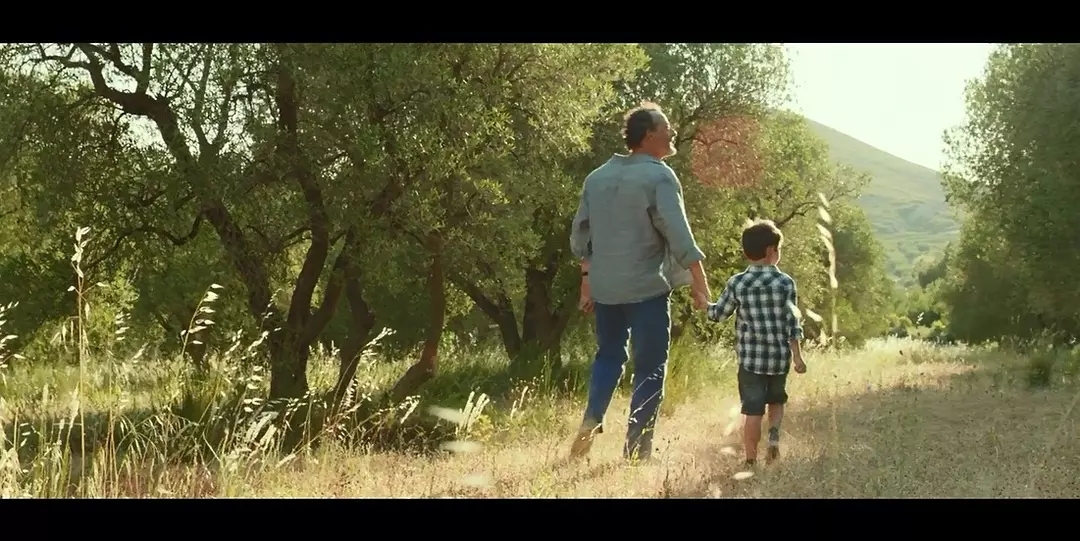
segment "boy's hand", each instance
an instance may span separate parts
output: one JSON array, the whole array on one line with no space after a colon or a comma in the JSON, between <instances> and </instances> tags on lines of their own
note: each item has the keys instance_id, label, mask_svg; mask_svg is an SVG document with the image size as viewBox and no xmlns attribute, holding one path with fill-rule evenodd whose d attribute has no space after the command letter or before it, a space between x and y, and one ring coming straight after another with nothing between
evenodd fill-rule
<instances>
[{"instance_id":1,"label":"boy's hand","mask_svg":"<svg viewBox=\"0 0 1080 541\"><path fill-rule=\"evenodd\" d=\"M800 354L795 356L793 361L795 373L802 374L806 372L806 366Z\"/></svg>"}]
</instances>

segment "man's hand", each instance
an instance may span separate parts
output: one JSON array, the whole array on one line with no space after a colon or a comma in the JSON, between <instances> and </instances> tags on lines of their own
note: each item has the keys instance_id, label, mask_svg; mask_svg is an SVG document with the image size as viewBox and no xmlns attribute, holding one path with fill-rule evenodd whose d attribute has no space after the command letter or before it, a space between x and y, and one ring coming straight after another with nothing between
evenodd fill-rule
<instances>
[{"instance_id":1,"label":"man's hand","mask_svg":"<svg viewBox=\"0 0 1080 541\"><path fill-rule=\"evenodd\" d=\"M706 276L701 261L697 261L688 268L692 276L691 293L692 298L695 309L706 310L711 299L711 295Z\"/></svg>"},{"instance_id":2,"label":"man's hand","mask_svg":"<svg viewBox=\"0 0 1080 541\"><path fill-rule=\"evenodd\" d=\"M711 300L711 296L707 282L694 280L691 287L691 294L693 302L695 308L701 310L706 310Z\"/></svg>"},{"instance_id":3,"label":"man's hand","mask_svg":"<svg viewBox=\"0 0 1080 541\"><path fill-rule=\"evenodd\" d=\"M592 313L594 302L591 296L591 290L588 276L583 276L582 279L580 288L579 309L586 314Z\"/></svg>"},{"instance_id":4,"label":"man's hand","mask_svg":"<svg viewBox=\"0 0 1080 541\"><path fill-rule=\"evenodd\" d=\"M806 366L802 358L801 353L794 356L793 362L794 366L794 371L799 374L802 374L806 372Z\"/></svg>"},{"instance_id":5,"label":"man's hand","mask_svg":"<svg viewBox=\"0 0 1080 541\"><path fill-rule=\"evenodd\" d=\"M703 293L698 291L692 291L692 298L694 307L699 310L706 310L710 302L710 299L707 293Z\"/></svg>"}]
</instances>

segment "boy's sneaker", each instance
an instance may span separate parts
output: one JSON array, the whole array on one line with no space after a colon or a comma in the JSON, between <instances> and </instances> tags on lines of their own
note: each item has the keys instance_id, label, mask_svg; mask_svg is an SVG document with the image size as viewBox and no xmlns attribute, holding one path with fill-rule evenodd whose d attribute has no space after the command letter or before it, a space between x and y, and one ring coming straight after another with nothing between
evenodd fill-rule
<instances>
[{"instance_id":1,"label":"boy's sneaker","mask_svg":"<svg viewBox=\"0 0 1080 541\"><path fill-rule=\"evenodd\" d=\"M780 458L779 442L780 438L779 429L776 427L769 427L768 438L769 438L766 457L766 463L771 463Z\"/></svg>"},{"instance_id":2,"label":"boy's sneaker","mask_svg":"<svg viewBox=\"0 0 1080 541\"><path fill-rule=\"evenodd\" d=\"M766 457L766 462L770 463L774 462L780 458L780 451L778 443L777 445L769 445Z\"/></svg>"},{"instance_id":3,"label":"boy's sneaker","mask_svg":"<svg viewBox=\"0 0 1080 541\"><path fill-rule=\"evenodd\" d=\"M571 458L580 458L586 456L590 450L593 440L598 431L599 423L591 419L586 419L582 424L572 445L570 453Z\"/></svg>"}]
</instances>

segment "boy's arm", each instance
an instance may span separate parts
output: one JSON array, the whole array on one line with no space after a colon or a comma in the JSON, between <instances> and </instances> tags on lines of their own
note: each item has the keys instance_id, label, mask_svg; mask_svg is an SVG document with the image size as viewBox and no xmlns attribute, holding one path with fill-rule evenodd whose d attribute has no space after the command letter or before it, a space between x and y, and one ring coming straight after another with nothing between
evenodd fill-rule
<instances>
[{"instance_id":1,"label":"boy's arm","mask_svg":"<svg viewBox=\"0 0 1080 541\"><path fill-rule=\"evenodd\" d=\"M737 310L738 303L733 292L732 281L730 279L725 286L720 297L716 303L710 303L706 311L707 317L710 321L719 322L728 318Z\"/></svg>"},{"instance_id":2,"label":"boy's arm","mask_svg":"<svg viewBox=\"0 0 1080 541\"><path fill-rule=\"evenodd\" d=\"M794 281L791 281L786 296L786 304L789 308L786 317L785 326L789 340L798 341L803 339L803 329L800 321L796 314L798 297L797 292L797 287Z\"/></svg>"},{"instance_id":3,"label":"boy's arm","mask_svg":"<svg viewBox=\"0 0 1080 541\"><path fill-rule=\"evenodd\" d=\"M800 341L804 338L803 329L800 321L796 314L797 306L797 288L795 282L792 281L786 296L786 303L789 308L786 319L786 327L793 358L799 362L802 358Z\"/></svg>"},{"instance_id":4,"label":"boy's arm","mask_svg":"<svg viewBox=\"0 0 1080 541\"><path fill-rule=\"evenodd\" d=\"M805 363L802 357L800 342L796 339L791 339L790 344L792 355L792 361L794 365L796 373L805 373Z\"/></svg>"}]
</instances>

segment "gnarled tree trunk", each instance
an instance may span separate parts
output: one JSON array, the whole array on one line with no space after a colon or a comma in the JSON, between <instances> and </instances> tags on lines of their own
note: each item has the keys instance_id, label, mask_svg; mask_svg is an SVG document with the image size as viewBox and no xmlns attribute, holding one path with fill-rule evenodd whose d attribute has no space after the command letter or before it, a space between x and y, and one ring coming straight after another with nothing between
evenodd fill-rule
<instances>
[{"instance_id":1,"label":"gnarled tree trunk","mask_svg":"<svg viewBox=\"0 0 1080 541\"><path fill-rule=\"evenodd\" d=\"M354 380L360 355L370 336L376 320L375 315L363 297L358 272L354 267L347 268L345 294L349 307L352 324L348 331L346 339L339 350L339 372L334 393L334 404L341 404Z\"/></svg>"},{"instance_id":2,"label":"gnarled tree trunk","mask_svg":"<svg viewBox=\"0 0 1080 541\"><path fill-rule=\"evenodd\" d=\"M445 322L446 304L444 273L442 257L443 246L441 235L436 232L428 236L427 244L431 254L431 260L427 285L430 298L430 308L431 320L427 336L419 360L407 370L391 390L390 399L396 402L415 394L422 385L434 377L438 362L438 348Z\"/></svg>"}]
</instances>

